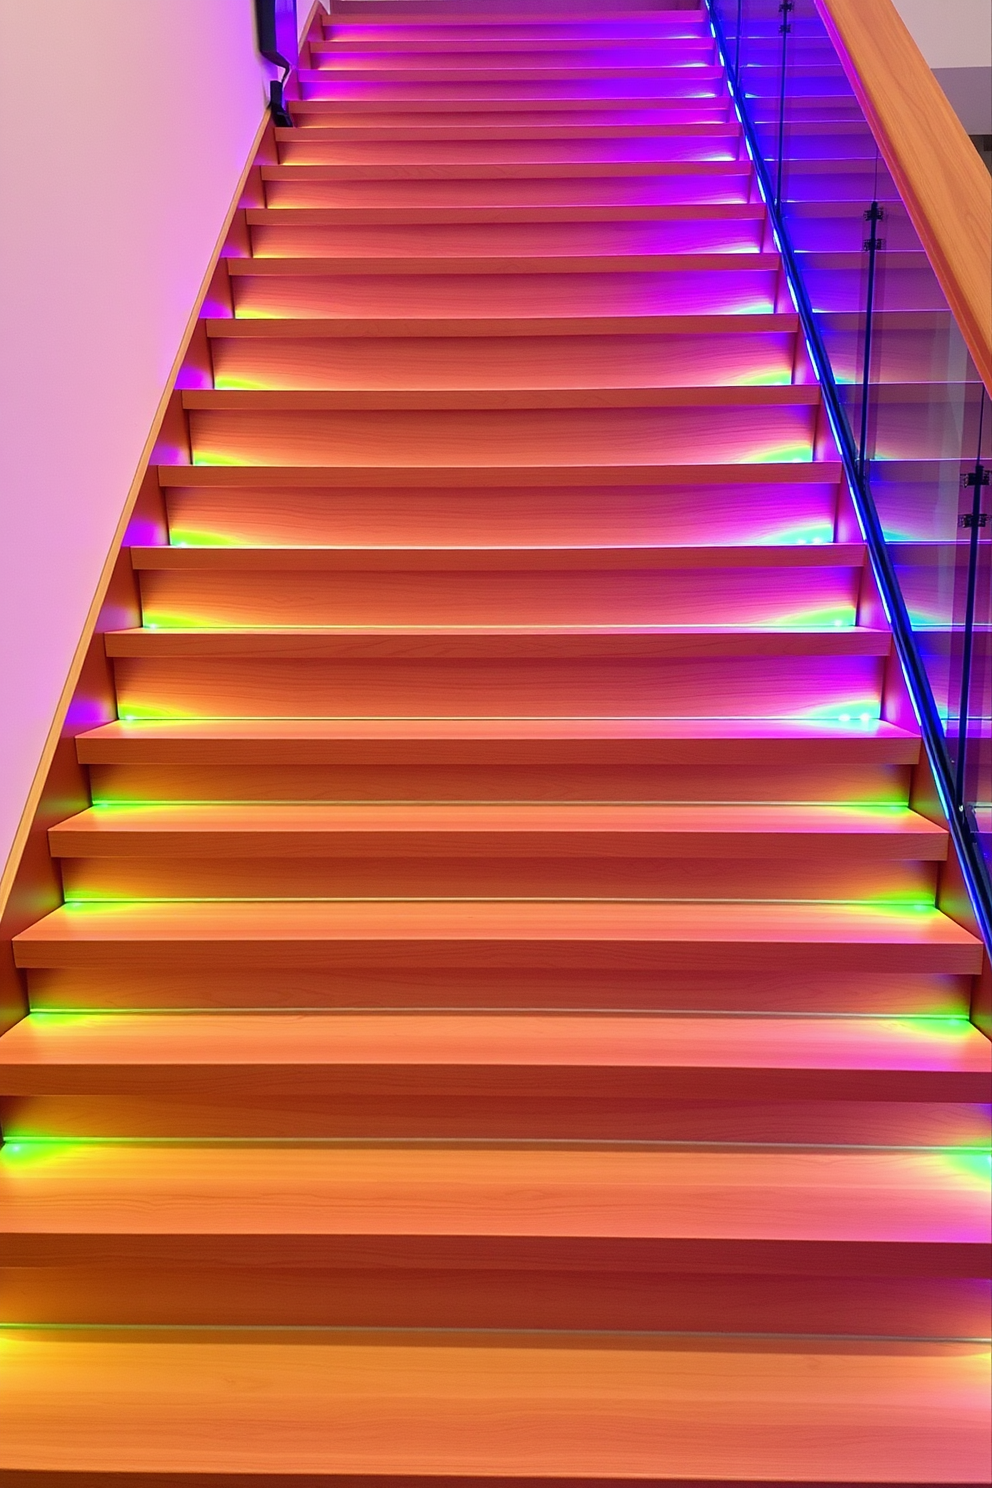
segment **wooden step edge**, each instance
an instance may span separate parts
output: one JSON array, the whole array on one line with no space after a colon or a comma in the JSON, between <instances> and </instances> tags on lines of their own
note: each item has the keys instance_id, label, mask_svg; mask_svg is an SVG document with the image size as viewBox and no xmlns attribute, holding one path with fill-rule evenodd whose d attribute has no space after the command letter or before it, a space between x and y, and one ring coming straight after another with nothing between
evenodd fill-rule
<instances>
[{"instance_id":1,"label":"wooden step edge","mask_svg":"<svg viewBox=\"0 0 992 1488\"><path fill-rule=\"evenodd\" d=\"M774 273L782 267L779 255L773 252L703 252L674 254L584 254L544 253L489 255L460 253L316 256L291 255L276 257L229 258L224 260L230 277L296 277L347 274L376 275L519 274L713 272ZM779 310L756 312L678 312L651 318L670 322L675 326L702 324L732 330L735 324L798 324L798 315L792 311ZM831 254L829 263L812 262L811 267L846 267L862 261L853 251L848 254ZM887 263L915 267L925 254L904 255L913 262L902 265L902 254L888 253ZM257 318L243 317L245 324L266 323Z\"/></svg>"},{"instance_id":2,"label":"wooden step edge","mask_svg":"<svg viewBox=\"0 0 992 1488\"><path fill-rule=\"evenodd\" d=\"M749 657L781 658L798 656L887 657L891 651L890 632L853 626L833 629L646 627L593 626L585 627L427 627L386 625L379 627L304 627L220 629L174 628L138 628L104 633L107 657L165 658L194 656L297 659L399 657L410 660L471 659L551 659L563 662L606 657L694 659L698 660Z\"/></svg>"},{"instance_id":3,"label":"wooden step edge","mask_svg":"<svg viewBox=\"0 0 992 1488\"><path fill-rule=\"evenodd\" d=\"M156 466L160 487L268 488L401 489L596 487L632 488L681 486L710 488L714 485L751 485L814 484L837 488L844 469L838 460L747 464L653 464L549 466L351 466L239 466L167 464Z\"/></svg>"},{"instance_id":4,"label":"wooden step edge","mask_svg":"<svg viewBox=\"0 0 992 1488\"><path fill-rule=\"evenodd\" d=\"M366 764L370 766L395 763L460 764L486 762L521 764L643 763L661 766L695 765L723 767L735 764L802 761L812 764L855 762L916 765L922 748L920 736L879 720L849 723L700 720L417 720L413 719L277 720L235 720L113 721L76 735L76 754L81 763L180 762L193 759L231 763Z\"/></svg>"},{"instance_id":5,"label":"wooden step edge","mask_svg":"<svg viewBox=\"0 0 992 1488\"><path fill-rule=\"evenodd\" d=\"M946 828L902 804L871 805L759 802L673 802L497 802L359 802L116 802L87 807L48 829L53 843L138 840L149 833L225 842L244 833L308 840L373 840L384 834L413 841L425 838L466 839L483 834L508 843L579 838L608 843L660 842L675 837L702 844L770 839L785 843L797 835L806 840L863 838L926 844L935 849L947 840Z\"/></svg>"},{"instance_id":6,"label":"wooden step edge","mask_svg":"<svg viewBox=\"0 0 992 1488\"><path fill-rule=\"evenodd\" d=\"M766 822L739 820L731 810L709 822L687 811L681 824L673 810L668 821L650 821L650 807L641 826L630 820L601 824L560 813L559 821L542 820L539 806L529 826L518 819L500 821L498 809L487 813L465 809L459 825L456 810L414 823L411 812L360 812L324 806L182 806L172 807L95 806L48 830L49 850L55 859L147 860L342 859L395 858L425 862L438 858L485 857L490 860L578 858L620 860L668 859L832 861L856 857L863 862L944 862L948 855L948 834L920 818L913 822L786 821L770 812Z\"/></svg>"},{"instance_id":7,"label":"wooden step edge","mask_svg":"<svg viewBox=\"0 0 992 1488\"><path fill-rule=\"evenodd\" d=\"M856 904L587 901L377 901L353 900L96 901L56 909L12 939L15 964L24 969L148 968L160 972L246 969L463 972L470 967L562 974L577 970L623 971L816 974L885 972L978 975L985 951L980 940L933 908Z\"/></svg>"}]
</instances>

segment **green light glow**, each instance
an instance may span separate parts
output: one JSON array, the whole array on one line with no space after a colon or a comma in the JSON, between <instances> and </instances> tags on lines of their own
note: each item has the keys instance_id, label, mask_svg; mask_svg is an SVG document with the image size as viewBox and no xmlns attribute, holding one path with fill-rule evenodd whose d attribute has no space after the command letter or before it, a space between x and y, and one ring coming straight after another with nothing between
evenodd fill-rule
<instances>
[{"instance_id":1,"label":"green light glow","mask_svg":"<svg viewBox=\"0 0 992 1488\"><path fill-rule=\"evenodd\" d=\"M778 627L800 629L846 629L856 626L856 616L852 605L830 606L819 609L799 610L778 616L764 623Z\"/></svg>"},{"instance_id":2,"label":"green light glow","mask_svg":"<svg viewBox=\"0 0 992 1488\"><path fill-rule=\"evenodd\" d=\"M874 724L880 721L880 702L877 697L836 700L830 703L815 705L793 716L798 719L839 723L852 725L861 724Z\"/></svg>"},{"instance_id":3,"label":"green light glow","mask_svg":"<svg viewBox=\"0 0 992 1488\"><path fill-rule=\"evenodd\" d=\"M173 546L180 547L242 547L252 545L241 538L220 533L172 527Z\"/></svg>"},{"instance_id":4,"label":"green light glow","mask_svg":"<svg viewBox=\"0 0 992 1488\"><path fill-rule=\"evenodd\" d=\"M17 1170L65 1159L77 1153L87 1145L84 1139L70 1139L62 1137L46 1137L42 1139L19 1137L13 1141L4 1141L0 1147L0 1169L4 1168Z\"/></svg>"},{"instance_id":5,"label":"green light glow","mask_svg":"<svg viewBox=\"0 0 992 1488\"><path fill-rule=\"evenodd\" d=\"M730 380L729 386L777 386L792 385L791 370L779 368L775 369L767 369L758 369L748 373L742 374Z\"/></svg>"},{"instance_id":6,"label":"green light glow","mask_svg":"<svg viewBox=\"0 0 992 1488\"><path fill-rule=\"evenodd\" d=\"M780 446L775 446L750 452L734 463L770 464L775 463L812 463L813 457L811 445L805 442L801 444L793 443Z\"/></svg>"},{"instance_id":7,"label":"green light glow","mask_svg":"<svg viewBox=\"0 0 992 1488\"><path fill-rule=\"evenodd\" d=\"M215 380L215 390L222 390L271 391L271 383L242 377L217 376Z\"/></svg>"}]
</instances>

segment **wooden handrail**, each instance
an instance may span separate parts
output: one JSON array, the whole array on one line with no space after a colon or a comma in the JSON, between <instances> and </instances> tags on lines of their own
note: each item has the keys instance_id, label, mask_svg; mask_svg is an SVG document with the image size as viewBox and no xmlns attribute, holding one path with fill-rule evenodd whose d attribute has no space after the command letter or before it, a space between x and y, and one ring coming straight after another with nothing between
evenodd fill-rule
<instances>
[{"instance_id":1,"label":"wooden handrail","mask_svg":"<svg viewBox=\"0 0 992 1488\"><path fill-rule=\"evenodd\" d=\"M850 81L986 387L992 392L992 178L891 0L814 0Z\"/></svg>"}]
</instances>

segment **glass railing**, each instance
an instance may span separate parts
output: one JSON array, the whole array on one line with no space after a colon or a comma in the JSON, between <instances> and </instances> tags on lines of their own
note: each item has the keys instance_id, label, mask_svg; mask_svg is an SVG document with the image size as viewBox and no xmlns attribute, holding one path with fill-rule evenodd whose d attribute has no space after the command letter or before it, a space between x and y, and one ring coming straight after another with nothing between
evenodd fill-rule
<instances>
[{"instance_id":1,"label":"glass railing","mask_svg":"<svg viewBox=\"0 0 992 1488\"><path fill-rule=\"evenodd\" d=\"M779 243L847 472L855 508L869 549L934 771L984 931L992 924L992 489L992 403L813 0L706 0Z\"/></svg>"}]
</instances>

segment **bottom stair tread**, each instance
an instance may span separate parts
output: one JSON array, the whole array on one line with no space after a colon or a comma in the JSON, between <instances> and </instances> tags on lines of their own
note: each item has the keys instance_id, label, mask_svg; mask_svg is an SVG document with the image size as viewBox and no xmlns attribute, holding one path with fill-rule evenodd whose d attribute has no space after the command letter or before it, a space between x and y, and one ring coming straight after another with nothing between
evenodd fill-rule
<instances>
[{"instance_id":1,"label":"bottom stair tread","mask_svg":"<svg viewBox=\"0 0 992 1488\"><path fill-rule=\"evenodd\" d=\"M241 1335L75 1335L10 1330L0 1336L0 1408L5 1424L0 1454L0 1482L17 1482L19 1472L51 1473L53 1482L90 1472L120 1483L131 1473L236 1474L239 1483L271 1475L439 1476L665 1479L709 1481L957 1484L986 1482L989 1471L988 1350L971 1344L841 1343L730 1338L716 1341L622 1335L578 1338L561 1335Z\"/></svg>"}]
</instances>

